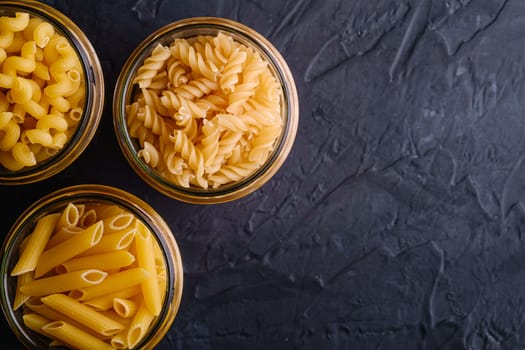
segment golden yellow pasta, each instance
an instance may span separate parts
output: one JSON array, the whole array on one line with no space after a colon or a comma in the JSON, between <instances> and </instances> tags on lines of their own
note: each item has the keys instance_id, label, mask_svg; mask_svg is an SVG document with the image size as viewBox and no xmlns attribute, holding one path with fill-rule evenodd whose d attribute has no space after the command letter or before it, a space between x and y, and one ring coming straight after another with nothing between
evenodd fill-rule
<instances>
[{"instance_id":1,"label":"golden yellow pasta","mask_svg":"<svg viewBox=\"0 0 525 350\"><path fill-rule=\"evenodd\" d=\"M2 137L0 140L0 150L5 151L10 151L17 142L21 134L20 127L16 122L16 121L12 119L8 123L3 130L0 131Z\"/></svg>"},{"instance_id":2,"label":"golden yellow pasta","mask_svg":"<svg viewBox=\"0 0 525 350\"><path fill-rule=\"evenodd\" d=\"M122 271L117 273L111 274L100 284L71 291L70 295L79 301L83 301L99 297L103 295L113 293L122 289L127 288L142 283L149 275L148 271L142 268L138 267Z\"/></svg>"},{"instance_id":3,"label":"golden yellow pasta","mask_svg":"<svg viewBox=\"0 0 525 350\"><path fill-rule=\"evenodd\" d=\"M149 328L155 316L149 310L144 303L141 303L130 324L127 339L128 346L131 348L135 347L138 343L144 336Z\"/></svg>"},{"instance_id":4,"label":"golden yellow pasta","mask_svg":"<svg viewBox=\"0 0 525 350\"><path fill-rule=\"evenodd\" d=\"M132 300L128 299L120 298L114 298L113 301L113 308L118 315L125 318L129 318L133 316L137 310L137 303Z\"/></svg>"},{"instance_id":5,"label":"golden yellow pasta","mask_svg":"<svg viewBox=\"0 0 525 350\"><path fill-rule=\"evenodd\" d=\"M70 202L65 204L64 208L54 213L45 215L20 245L20 260L15 265L13 277L17 283L13 306L23 312L23 318L27 328L49 337L50 346L60 345L76 349L84 347L132 349L138 345L152 326L162 307L167 287L166 272L166 262L160 246L146 225L129 212L117 206L103 204L97 205ZM0 111L0 125L3 116Z\"/></svg>"},{"instance_id":6,"label":"golden yellow pasta","mask_svg":"<svg viewBox=\"0 0 525 350\"><path fill-rule=\"evenodd\" d=\"M118 298L125 299L133 297L140 294L142 290L140 285L136 285L131 287L125 288L113 293L107 294L100 297L91 299L84 302L84 304L88 305L96 309L101 311L105 311L111 309L114 305L114 299Z\"/></svg>"},{"instance_id":7,"label":"golden yellow pasta","mask_svg":"<svg viewBox=\"0 0 525 350\"><path fill-rule=\"evenodd\" d=\"M281 116L283 93L278 80L260 53L234 40L232 36L222 32L214 36L197 36L190 39L177 38L165 45L157 44L139 68L133 81L139 88L137 93L126 107L126 123L131 137L136 139L140 145L138 156L167 180L183 187L215 188L247 178L263 166L276 146L283 129L283 121Z\"/></svg>"},{"instance_id":8,"label":"golden yellow pasta","mask_svg":"<svg viewBox=\"0 0 525 350\"><path fill-rule=\"evenodd\" d=\"M2 101L0 111L12 112L15 116L8 125L0 126L0 165L9 170L14 171L33 166L55 154L64 147L73 134L79 124L86 96L85 81L85 73L81 64L80 58L66 37L55 29L53 25L42 18L34 17L24 12L18 12L11 16L1 16L0 21L0 96ZM49 115L54 115L59 111L63 120L60 124L53 123L49 126L49 120L40 120ZM65 123L67 115L72 115L71 123ZM40 145L37 149L32 145ZM57 119L55 115L53 122Z\"/></svg>"},{"instance_id":9,"label":"golden yellow pasta","mask_svg":"<svg viewBox=\"0 0 525 350\"><path fill-rule=\"evenodd\" d=\"M54 234L53 235L50 239L46 247L46 249L48 249L55 246L60 243L70 238L74 235L78 234L84 231L85 230L81 227L77 226L66 226L62 227L57 227Z\"/></svg>"},{"instance_id":10,"label":"golden yellow pasta","mask_svg":"<svg viewBox=\"0 0 525 350\"><path fill-rule=\"evenodd\" d=\"M30 116L37 120L41 118L46 115L49 110L49 106L46 101L42 104L43 97L40 102L40 103L33 100L31 100L21 106ZM26 129L26 131L29 130L34 130L32 129Z\"/></svg>"},{"instance_id":11,"label":"golden yellow pasta","mask_svg":"<svg viewBox=\"0 0 525 350\"><path fill-rule=\"evenodd\" d=\"M18 32L22 31L26 28L29 23L30 18L29 14L21 12L17 12L14 17L4 16L0 17L0 31L5 32Z\"/></svg>"},{"instance_id":12,"label":"golden yellow pasta","mask_svg":"<svg viewBox=\"0 0 525 350\"><path fill-rule=\"evenodd\" d=\"M136 345L142 340L150 326L154 318L153 314L146 306L143 301L139 306L137 311L135 315L132 320L127 336L127 343L130 348L132 348Z\"/></svg>"},{"instance_id":13,"label":"golden yellow pasta","mask_svg":"<svg viewBox=\"0 0 525 350\"><path fill-rule=\"evenodd\" d=\"M90 350L95 349L102 350L106 349L110 350L113 349L110 345L98 338L64 321L54 321L42 327L42 330L47 334L64 342L73 348L81 350Z\"/></svg>"},{"instance_id":14,"label":"golden yellow pasta","mask_svg":"<svg viewBox=\"0 0 525 350\"><path fill-rule=\"evenodd\" d=\"M48 96L52 98L67 97L72 95L79 89L82 77L79 71L71 69L55 83L49 85L44 89L44 93Z\"/></svg>"},{"instance_id":15,"label":"golden yellow pasta","mask_svg":"<svg viewBox=\"0 0 525 350\"><path fill-rule=\"evenodd\" d=\"M60 217L60 213L56 213L54 214L50 214L45 216L38 221L17 263L11 272L11 276L19 275L36 269L38 262L55 227Z\"/></svg>"},{"instance_id":16,"label":"golden yellow pasta","mask_svg":"<svg viewBox=\"0 0 525 350\"><path fill-rule=\"evenodd\" d=\"M65 315L86 327L104 336L114 335L124 329L124 325L102 314L66 295L62 294L52 294L41 298L42 303L55 310Z\"/></svg>"},{"instance_id":17,"label":"golden yellow pasta","mask_svg":"<svg viewBox=\"0 0 525 350\"><path fill-rule=\"evenodd\" d=\"M22 77L16 77L10 90L7 95L8 101L9 101L15 104L23 104L29 102L33 96L33 88L30 80Z\"/></svg>"},{"instance_id":18,"label":"golden yellow pasta","mask_svg":"<svg viewBox=\"0 0 525 350\"><path fill-rule=\"evenodd\" d=\"M103 230L102 222L100 221L85 229L85 230L69 239L51 248L44 251L41 256L35 270L35 279L43 275L60 264L95 245L102 238Z\"/></svg>"},{"instance_id":19,"label":"golden yellow pasta","mask_svg":"<svg viewBox=\"0 0 525 350\"><path fill-rule=\"evenodd\" d=\"M58 229L59 228L73 226L77 225L78 222L80 218L80 211L78 207L73 203L68 203L66 207L63 211L59 221L57 224Z\"/></svg>"},{"instance_id":20,"label":"golden yellow pasta","mask_svg":"<svg viewBox=\"0 0 525 350\"><path fill-rule=\"evenodd\" d=\"M32 33L28 33L29 38L33 39L36 44L41 48L44 48L55 33L54 28L51 24L47 23L48 22L39 21L36 26L32 28Z\"/></svg>"},{"instance_id":21,"label":"golden yellow pasta","mask_svg":"<svg viewBox=\"0 0 525 350\"><path fill-rule=\"evenodd\" d=\"M64 132L68 130L68 124L65 116L57 113L52 113L44 116L37 121L36 126L37 129L44 130L60 132Z\"/></svg>"},{"instance_id":22,"label":"golden yellow pasta","mask_svg":"<svg viewBox=\"0 0 525 350\"><path fill-rule=\"evenodd\" d=\"M53 143L53 136L48 130L38 129L30 129L28 130L24 130L22 133L21 139L23 143L31 145L39 145L45 147L50 147Z\"/></svg>"},{"instance_id":23,"label":"golden yellow pasta","mask_svg":"<svg viewBox=\"0 0 525 350\"><path fill-rule=\"evenodd\" d=\"M19 72L22 74L28 74L33 72L36 66L35 61L30 59L19 56L9 56L3 61L2 70L3 73L12 76L16 76Z\"/></svg>"},{"instance_id":24,"label":"golden yellow pasta","mask_svg":"<svg viewBox=\"0 0 525 350\"><path fill-rule=\"evenodd\" d=\"M125 210L120 207L116 205L105 205L103 206L95 205L88 208L95 210L97 215L97 219L103 220L120 214L125 213Z\"/></svg>"},{"instance_id":25,"label":"golden yellow pasta","mask_svg":"<svg viewBox=\"0 0 525 350\"><path fill-rule=\"evenodd\" d=\"M110 341L110 345L114 348L119 349L128 349L127 336L128 331L127 329L123 331L112 337Z\"/></svg>"},{"instance_id":26,"label":"golden yellow pasta","mask_svg":"<svg viewBox=\"0 0 525 350\"><path fill-rule=\"evenodd\" d=\"M141 283L143 295L145 296L144 301L145 305L153 315L157 316L160 312L161 308L161 293L159 289L159 284L155 259L155 251L153 245L153 239L147 227L141 222L137 220L137 230L135 238L138 265L148 272L148 277Z\"/></svg>"},{"instance_id":27,"label":"golden yellow pasta","mask_svg":"<svg viewBox=\"0 0 525 350\"><path fill-rule=\"evenodd\" d=\"M32 166L36 164L36 158L34 153L26 143L18 142L12 146L11 152L13 157L15 161L24 166Z\"/></svg>"},{"instance_id":28,"label":"golden yellow pasta","mask_svg":"<svg viewBox=\"0 0 525 350\"><path fill-rule=\"evenodd\" d=\"M135 256L126 250L120 250L103 254L86 256L70 259L57 266L56 271L59 273L64 273L86 269L97 269L107 271L112 270L131 265L135 260Z\"/></svg>"},{"instance_id":29,"label":"golden yellow pasta","mask_svg":"<svg viewBox=\"0 0 525 350\"><path fill-rule=\"evenodd\" d=\"M80 218L78 225L81 227L87 227L93 224L97 221L97 214L95 210L91 208L84 210L84 211Z\"/></svg>"},{"instance_id":30,"label":"golden yellow pasta","mask_svg":"<svg viewBox=\"0 0 525 350\"><path fill-rule=\"evenodd\" d=\"M106 253L117 250L125 249L129 247L133 241L136 231L135 227L131 227L121 231L104 235L98 244L97 244L79 255L83 256Z\"/></svg>"},{"instance_id":31,"label":"golden yellow pasta","mask_svg":"<svg viewBox=\"0 0 525 350\"><path fill-rule=\"evenodd\" d=\"M22 285L19 289L21 293L27 296L40 296L69 291L75 288L91 286L101 283L106 277L107 273L103 271L94 269L87 269L85 270L81 270L60 274L46 278L42 278L30 281Z\"/></svg>"},{"instance_id":32,"label":"golden yellow pasta","mask_svg":"<svg viewBox=\"0 0 525 350\"><path fill-rule=\"evenodd\" d=\"M30 296L26 294L21 292L20 288L28 283L33 281L34 277L34 272L30 271L17 276L17 280L16 291L15 297L13 305L14 310L16 310L21 306L28 300L29 300Z\"/></svg>"},{"instance_id":33,"label":"golden yellow pasta","mask_svg":"<svg viewBox=\"0 0 525 350\"><path fill-rule=\"evenodd\" d=\"M51 322L47 319L37 314L33 313L27 313L23 315L23 320L26 327L34 331L44 335L48 335L46 333L42 331L42 327Z\"/></svg>"},{"instance_id":34,"label":"golden yellow pasta","mask_svg":"<svg viewBox=\"0 0 525 350\"><path fill-rule=\"evenodd\" d=\"M129 213L122 213L110 216L102 220L104 227L105 232L110 233L114 233L125 229L131 226L134 221L134 216Z\"/></svg>"},{"instance_id":35,"label":"golden yellow pasta","mask_svg":"<svg viewBox=\"0 0 525 350\"><path fill-rule=\"evenodd\" d=\"M41 302L41 298L39 297L37 298L31 298L25 305L29 311L34 313L51 321L64 321L73 325L95 336L99 337L100 335L92 330L86 327L74 320L60 312L56 310L49 307Z\"/></svg>"}]
</instances>

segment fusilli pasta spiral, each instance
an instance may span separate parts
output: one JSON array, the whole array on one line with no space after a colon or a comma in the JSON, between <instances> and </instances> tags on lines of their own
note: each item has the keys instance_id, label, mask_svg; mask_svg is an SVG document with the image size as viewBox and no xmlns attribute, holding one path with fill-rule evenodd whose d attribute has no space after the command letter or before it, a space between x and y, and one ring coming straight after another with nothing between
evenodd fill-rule
<instances>
[{"instance_id":1,"label":"fusilli pasta spiral","mask_svg":"<svg viewBox=\"0 0 525 350\"><path fill-rule=\"evenodd\" d=\"M141 88L127 107L127 123L131 137L138 138L140 146L139 155L164 178L182 187L216 188L245 178L261 167L269 157L283 129L281 115L282 92L279 83L266 62L257 51L237 42L228 34L221 32L216 35L202 35L187 39L177 38L167 46L157 45L139 69L133 82Z\"/></svg>"}]
</instances>

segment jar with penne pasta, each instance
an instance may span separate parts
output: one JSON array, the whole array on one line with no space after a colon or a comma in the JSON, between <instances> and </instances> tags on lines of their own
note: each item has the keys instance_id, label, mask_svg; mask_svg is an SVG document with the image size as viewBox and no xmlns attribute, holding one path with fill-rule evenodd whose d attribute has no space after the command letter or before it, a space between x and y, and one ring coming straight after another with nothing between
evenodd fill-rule
<instances>
[{"instance_id":1,"label":"jar with penne pasta","mask_svg":"<svg viewBox=\"0 0 525 350\"><path fill-rule=\"evenodd\" d=\"M181 20L161 28L144 40L132 53L122 69L115 88L113 102L114 126L122 152L135 171L144 181L163 194L186 202L208 204L230 201L245 196L261 187L279 170L291 150L297 130L299 117L298 96L292 74L283 56L266 38L251 28L235 21L213 17L200 17Z\"/></svg>"},{"instance_id":2,"label":"jar with penne pasta","mask_svg":"<svg viewBox=\"0 0 525 350\"><path fill-rule=\"evenodd\" d=\"M96 53L87 37L77 25L65 15L52 7L36 1L19 0L13 1L7 0L0 3L0 184L15 185L41 181L58 173L73 163L83 152L93 138L101 117L104 100L104 83L102 69Z\"/></svg>"},{"instance_id":3,"label":"jar with penne pasta","mask_svg":"<svg viewBox=\"0 0 525 350\"><path fill-rule=\"evenodd\" d=\"M22 214L13 225L2 246L0 290L2 310L12 330L24 346L31 349L47 349L52 346L63 346L74 349L152 349L162 339L175 319L182 296L183 276L181 256L175 239L168 226L155 210L142 200L127 192L114 187L98 185L79 185L58 190L37 201Z\"/></svg>"}]
</instances>

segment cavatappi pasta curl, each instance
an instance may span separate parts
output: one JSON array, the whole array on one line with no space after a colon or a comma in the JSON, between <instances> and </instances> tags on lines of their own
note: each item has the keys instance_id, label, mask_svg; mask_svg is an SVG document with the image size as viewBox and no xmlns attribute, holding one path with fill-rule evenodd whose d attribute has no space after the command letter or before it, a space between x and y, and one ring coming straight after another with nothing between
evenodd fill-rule
<instances>
[{"instance_id":1,"label":"cavatappi pasta curl","mask_svg":"<svg viewBox=\"0 0 525 350\"><path fill-rule=\"evenodd\" d=\"M81 120L85 97L85 76L78 54L66 37L58 32L52 24L41 18L32 16L24 12L18 12L13 15L0 17L0 112L12 113L12 118L5 124L5 116L0 117L0 165L9 170L14 171L33 166L57 153L71 138Z\"/></svg>"}]
</instances>

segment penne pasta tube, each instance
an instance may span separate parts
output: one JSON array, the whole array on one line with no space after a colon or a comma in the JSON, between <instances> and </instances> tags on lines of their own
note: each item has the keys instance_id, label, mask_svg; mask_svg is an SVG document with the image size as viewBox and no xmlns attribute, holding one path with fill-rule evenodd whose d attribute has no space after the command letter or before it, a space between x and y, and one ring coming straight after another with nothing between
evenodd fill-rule
<instances>
[{"instance_id":1,"label":"penne pasta tube","mask_svg":"<svg viewBox=\"0 0 525 350\"><path fill-rule=\"evenodd\" d=\"M24 306L29 310L33 311L35 313L39 314L39 315L48 319L51 321L58 320L60 316L60 313L56 312L56 311L49 308L41 302L40 297L32 297L26 302Z\"/></svg>"},{"instance_id":2,"label":"penne pasta tube","mask_svg":"<svg viewBox=\"0 0 525 350\"><path fill-rule=\"evenodd\" d=\"M26 244L25 249L22 251L18 261L11 272L11 276L16 276L36 269L39 259L43 253L49 239L60 216L60 214L50 214L38 220L37 224Z\"/></svg>"},{"instance_id":3,"label":"penne pasta tube","mask_svg":"<svg viewBox=\"0 0 525 350\"><path fill-rule=\"evenodd\" d=\"M54 321L42 327L43 331L53 337L60 340L74 348L81 350L90 350L94 349L101 350L112 350L112 348L109 344L70 324L63 321Z\"/></svg>"},{"instance_id":4,"label":"penne pasta tube","mask_svg":"<svg viewBox=\"0 0 525 350\"><path fill-rule=\"evenodd\" d=\"M57 228L59 228L73 226L77 225L78 222L80 218L80 212L76 205L71 202L69 202L64 210L63 210L59 220L57 224Z\"/></svg>"},{"instance_id":5,"label":"penne pasta tube","mask_svg":"<svg viewBox=\"0 0 525 350\"><path fill-rule=\"evenodd\" d=\"M93 207L96 211L99 219L104 219L120 214L127 212L122 208L117 205L98 205L95 207L96 206Z\"/></svg>"},{"instance_id":6,"label":"penne pasta tube","mask_svg":"<svg viewBox=\"0 0 525 350\"><path fill-rule=\"evenodd\" d=\"M19 251L20 253L23 252L23 251L26 247L28 242L31 237L31 234L27 236L22 239L22 241L19 246Z\"/></svg>"},{"instance_id":7,"label":"penne pasta tube","mask_svg":"<svg viewBox=\"0 0 525 350\"><path fill-rule=\"evenodd\" d=\"M100 284L88 287L78 289L70 291L70 296L79 301L83 301L92 299L124 289L139 284L147 278L149 274L145 269L138 267L126 270L110 275Z\"/></svg>"},{"instance_id":8,"label":"penne pasta tube","mask_svg":"<svg viewBox=\"0 0 525 350\"><path fill-rule=\"evenodd\" d=\"M87 256L71 259L57 266L56 272L60 274L68 272L91 268L100 270L109 271L130 265L135 261L135 257L132 254L125 250L119 250L113 252L101 254Z\"/></svg>"},{"instance_id":9,"label":"penne pasta tube","mask_svg":"<svg viewBox=\"0 0 525 350\"><path fill-rule=\"evenodd\" d=\"M16 310L21 306L28 300L29 300L30 296L25 294L20 291L20 288L30 282L33 281L34 277L34 273L31 271L17 276L17 280L16 291L14 300L13 305L13 309Z\"/></svg>"},{"instance_id":10,"label":"penne pasta tube","mask_svg":"<svg viewBox=\"0 0 525 350\"><path fill-rule=\"evenodd\" d=\"M40 296L57 293L60 293L75 289L81 288L93 285L100 284L105 279L108 274L104 271L93 269L83 270L75 271L44 278L33 280L22 285L19 289L21 293L27 296Z\"/></svg>"},{"instance_id":11,"label":"penne pasta tube","mask_svg":"<svg viewBox=\"0 0 525 350\"><path fill-rule=\"evenodd\" d=\"M28 328L51 339L49 346L64 346L65 344L55 339L51 336L42 330L43 327L53 321L46 319L46 318L34 313L27 313L22 316L24 325ZM51 345L55 343L58 345Z\"/></svg>"},{"instance_id":12,"label":"penne pasta tube","mask_svg":"<svg viewBox=\"0 0 525 350\"><path fill-rule=\"evenodd\" d=\"M134 215L130 213L121 213L116 215L103 219L104 228L105 232L110 233L117 232L127 228L131 226L134 221Z\"/></svg>"},{"instance_id":13,"label":"penne pasta tube","mask_svg":"<svg viewBox=\"0 0 525 350\"><path fill-rule=\"evenodd\" d=\"M76 226L66 226L68 227L63 227L61 228L52 235L45 249L49 249L61 243L77 234L81 233L84 229L80 227Z\"/></svg>"},{"instance_id":14,"label":"penne pasta tube","mask_svg":"<svg viewBox=\"0 0 525 350\"><path fill-rule=\"evenodd\" d=\"M155 244L153 245L154 251L155 262L158 269L165 269L165 258L163 253L159 244Z\"/></svg>"},{"instance_id":15,"label":"penne pasta tube","mask_svg":"<svg viewBox=\"0 0 525 350\"><path fill-rule=\"evenodd\" d=\"M80 203L74 205L76 206L78 211L79 211L79 221L80 219L83 215L84 215L86 206L87 205ZM78 226L78 221L77 224Z\"/></svg>"},{"instance_id":16,"label":"penne pasta tube","mask_svg":"<svg viewBox=\"0 0 525 350\"><path fill-rule=\"evenodd\" d=\"M128 328L131 322L131 318L125 318L119 315L114 311L116 310L108 310L104 311L101 311L100 313L105 316L118 322L124 325L126 330Z\"/></svg>"},{"instance_id":17,"label":"penne pasta tube","mask_svg":"<svg viewBox=\"0 0 525 350\"><path fill-rule=\"evenodd\" d=\"M53 294L41 298L42 303L43 303L49 307L58 311L86 327L104 336L110 336L116 334L125 328L126 326L116 321L69 297L63 294Z\"/></svg>"},{"instance_id":18,"label":"penne pasta tube","mask_svg":"<svg viewBox=\"0 0 525 350\"><path fill-rule=\"evenodd\" d=\"M69 323L97 337L101 337L101 335L86 327L74 320L58 311L51 308L41 302L39 298L31 298L26 304L27 308L33 312L51 321L64 321Z\"/></svg>"},{"instance_id":19,"label":"penne pasta tube","mask_svg":"<svg viewBox=\"0 0 525 350\"><path fill-rule=\"evenodd\" d=\"M24 324L26 327L36 332L47 336L47 334L40 329L51 321L37 314L33 313L27 313L22 316Z\"/></svg>"},{"instance_id":20,"label":"penne pasta tube","mask_svg":"<svg viewBox=\"0 0 525 350\"><path fill-rule=\"evenodd\" d=\"M57 339L53 340L47 345L51 348L58 347L67 347L67 344L59 340L55 340ZM51 336L48 334L44 334L49 337Z\"/></svg>"},{"instance_id":21,"label":"penne pasta tube","mask_svg":"<svg viewBox=\"0 0 525 350\"><path fill-rule=\"evenodd\" d=\"M137 311L130 324L127 336L127 341L129 348L133 348L142 340L150 326L150 325L154 318L154 316L149 310L144 303L141 303Z\"/></svg>"},{"instance_id":22,"label":"penne pasta tube","mask_svg":"<svg viewBox=\"0 0 525 350\"><path fill-rule=\"evenodd\" d=\"M113 301L113 308L118 315L125 318L129 318L133 316L137 310L137 303L132 300L128 299L120 298L114 298Z\"/></svg>"},{"instance_id":23,"label":"penne pasta tube","mask_svg":"<svg viewBox=\"0 0 525 350\"><path fill-rule=\"evenodd\" d=\"M51 343L50 341L49 347L67 346L62 342L54 338L42 330L43 327L52 321L49 320L37 314L32 313L28 313L23 315L23 321L25 326L30 329L51 339Z\"/></svg>"},{"instance_id":24,"label":"penne pasta tube","mask_svg":"<svg viewBox=\"0 0 525 350\"><path fill-rule=\"evenodd\" d=\"M156 244L149 230L141 221L136 221L136 227L135 244L136 246L138 266L149 272L148 277L141 284L144 297L144 302L147 308L156 316L160 313L161 307L161 293L159 289L159 284L155 259L154 244Z\"/></svg>"},{"instance_id":25,"label":"penne pasta tube","mask_svg":"<svg viewBox=\"0 0 525 350\"><path fill-rule=\"evenodd\" d=\"M65 241L45 251L42 254L35 271L35 278L37 278L48 272L60 264L68 260L98 243L102 237L103 233L103 225L101 221L98 222L85 229L84 231Z\"/></svg>"},{"instance_id":26,"label":"penne pasta tube","mask_svg":"<svg viewBox=\"0 0 525 350\"><path fill-rule=\"evenodd\" d=\"M103 235L100 241L96 245L81 253L77 256L85 256L99 254L128 248L132 242L134 238L136 230L135 227L131 227L118 232L109 234L107 235Z\"/></svg>"},{"instance_id":27,"label":"penne pasta tube","mask_svg":"<svg viewBox=\"0 0 525 350\"><path fill-rule=\"evenodd\" d=\"M98 220L96 211L93 209L87 209L81 216L78 225L83 228L88 227L92 225Z\"/></svg>"},{"instance_id":28,"label":"penne pasta tube","mask_svg":"<svg viewBox=\"0 0 525 350\"><path fill-rule=\"evenodd\" d=\"M166 291L167 285L167 273L165 269L159 272L158 271L159 289L159 290L164 291ZM161 301L162 303L164 302L165 294L166 293L162 293L161 297Z\"/></svg>"},{"instance_id":29,"label":"penne pasta tube","mask_svg":"<svg viewBox=\"0 0 525 350\"><path fill-rule=\"evenodd\" d=\"M88 305L98 310L102 311L111 309L113 306L113 300L116 298L129 298L141 293L141 286L137 284L137 285L120 290L119 291L88 300L84 301L84 304Z\"/></svg>"},{"instance_id":30,"label":"penne pasta tube","mask_svg":"<svg viewBox=\"0 0 525 350\"><path fill-rule=\"evenodd\" d=\"M110 339L110 343L113 348L120 349L127 349L129 348L127 342L127 329L117 334Z\"/></svg>"}]
</instances>

